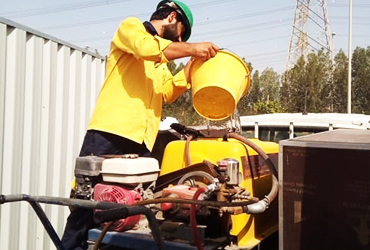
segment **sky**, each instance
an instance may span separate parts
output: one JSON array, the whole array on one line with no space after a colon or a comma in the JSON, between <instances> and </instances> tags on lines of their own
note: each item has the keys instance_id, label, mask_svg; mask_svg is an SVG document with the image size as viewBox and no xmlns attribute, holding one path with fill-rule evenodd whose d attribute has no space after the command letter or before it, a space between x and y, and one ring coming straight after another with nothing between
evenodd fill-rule
<instances>
[{"instance_id":1,"label":"sky","mask_svg":"<svg viewBox=\"0 0 370 250\"><path fill-rule=\"evenodd\" d=\"M292 36L293 24L297 2L293 0L181 0L191 8L194 19L192 34L188 42L196 42L209 41L234 53L248 62L252 62L253 69L261 72L267 68L271 68L280 74L286 69L289 47ZM159 1L154 0L15 0L0 0L1 5L0 16L4 18L67 42L83 48L87 48L106 56L109 52L110 42L118 26L123 19L130 16L135 16L144 21L148 20L155 9ZM328 16L333 41L334 55L341 49L347 54L349 49L349 26L350 0L328 0L327 4ZM352 52L357 46L365 48L370 45L370 2L366 0L353 0L352 11ZM309 35L314 39L323 39L323 35L315 26L320 21L319 17L323 16L322 7L318 4L324 0L310 0L310 18L307 22ZM188 58L177 61L186 63Z\"/></svg>"}]
</instances>

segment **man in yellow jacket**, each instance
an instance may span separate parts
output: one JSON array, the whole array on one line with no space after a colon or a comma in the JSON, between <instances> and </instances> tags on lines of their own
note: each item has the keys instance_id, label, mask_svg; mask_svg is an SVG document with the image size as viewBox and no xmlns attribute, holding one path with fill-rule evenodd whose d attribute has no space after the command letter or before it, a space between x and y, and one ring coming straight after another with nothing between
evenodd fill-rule
<instances>
[{"instance_id":1,"label":"man in yellow jacket","mask_svg":"<svg viewBox=\"0 0 370 250\"><path fill-rule=\"evenodd\" d=\"M177 0L169 1L165 0L159 3L149 22L142 23L138 18L131 17L122 21L113 38L107 64L105 82L100 93L81 149L80 156L92 155L121 154L130 154L134 153L140 156L149 156L154 144L159 128L163 102L170 103L191 87L189 74L189 70L192 60L190 59L185 68L173 76L167 67L167 62L184 57L199 58L206 60L215 56L219 48L212 43L207 42L199 43L186 43L191 33L193 18L190 9L183 3ZM62 241L67 249L87 249L87 231L94 226L92 211L88 209L77 208L72 211L68 219Z\"/></svg>"}]
</instances>

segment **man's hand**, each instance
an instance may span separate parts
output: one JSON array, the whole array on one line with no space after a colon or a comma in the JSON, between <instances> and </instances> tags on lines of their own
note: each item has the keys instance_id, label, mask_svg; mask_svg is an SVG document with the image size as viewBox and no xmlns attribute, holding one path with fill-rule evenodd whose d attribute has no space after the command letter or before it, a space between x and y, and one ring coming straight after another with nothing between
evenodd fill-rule
<instances>
[{"instance_id":1,"label":"man's hand","mask_svg":"<svg viewBox=\"0 0 370 250\"><path fill-rule=\"evenodd\" d=\"M192 57L199 58L205 60L207 60L215 56L219 50L219 47L216 45L212 43L208 42L204 42L200 43L195 43L191 44L192 48Z\"/></svg>"},{"instance_id":2,"label":"man's hand","mask_svg":"<svg viewBox=\"0 0 370 250\"><path fill-rule=\"evenodd\" d=\"M191 44L191 45L193 49L192 56L186 65L184 69L186 77L188 82L191 83L190 70L191 66L195 59L199 59L205 61L215 56L216 56L217 53L219 49L215 44L209 42L206 42L202 43L195 43Z\"/></svg>"}]
</instances>

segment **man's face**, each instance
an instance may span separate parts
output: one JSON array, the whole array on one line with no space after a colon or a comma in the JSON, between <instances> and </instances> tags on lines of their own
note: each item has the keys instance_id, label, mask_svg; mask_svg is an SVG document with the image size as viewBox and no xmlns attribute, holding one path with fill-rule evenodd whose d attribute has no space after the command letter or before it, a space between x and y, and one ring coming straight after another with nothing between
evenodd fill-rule
<instances>
[{"instance_id":1,"label":"man's face","mask_svg":"<svg viewBox=\"0 0 370 250\"><path fill-rule=\"evenodd\" d=\"M163 34L163 38L170 40L174 42L180 42L182 41L181 37L185 30L183 25L181 22L177 21L175 22L177 23L169 24L165 25L164 27Z\"/></svg>"}]
</instances>

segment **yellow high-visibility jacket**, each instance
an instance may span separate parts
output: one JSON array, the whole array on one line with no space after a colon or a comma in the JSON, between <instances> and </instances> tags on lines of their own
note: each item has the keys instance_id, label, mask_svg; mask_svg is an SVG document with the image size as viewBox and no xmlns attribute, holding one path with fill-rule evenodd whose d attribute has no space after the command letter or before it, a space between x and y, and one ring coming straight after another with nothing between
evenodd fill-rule
<instances>
[{"instance_id":1,"label":"yellow high-visibility jacket","mask_svg":"<svg viewBox=\"0 0 370 250\"><path fill-rule=\"evenodd\" d=\"M167 66L168 59L164 56L163 51L172 42L156 35L154 36L147 32L144 25L138 18L131 17L124 20L120 25L113 38L111 45L110 54L107 63L105 82L99 95L88 129L92 129L107 132L121 136L136 142L140 144L144 142L148 149L152 150L159 128L162 111L162 105L163 101L171 103L186 90L190 88L190 84L188 84L183 70L173 76Z\"/></svg>"}]
</instances>

